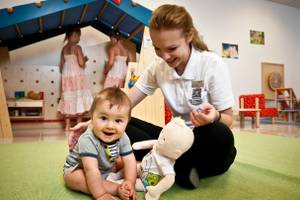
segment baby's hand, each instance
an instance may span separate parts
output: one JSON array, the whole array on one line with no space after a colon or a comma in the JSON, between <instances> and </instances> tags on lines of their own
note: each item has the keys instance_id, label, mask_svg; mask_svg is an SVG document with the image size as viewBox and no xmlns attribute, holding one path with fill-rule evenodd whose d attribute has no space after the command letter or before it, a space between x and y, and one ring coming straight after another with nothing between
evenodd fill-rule
<instances>
[{"instance_id":1,"label":"baby's hand","mask_svg":"<svg viewBox=\"0 0 300 200\"><path fill-rule=\"evenodd\" d=\"M135 189L133 185L130 181L125 181L119 186L118 191L119 197L123 200L130 200L128 199L137 200L137 193L136 195Z\"/></svg>"}]
</instances>

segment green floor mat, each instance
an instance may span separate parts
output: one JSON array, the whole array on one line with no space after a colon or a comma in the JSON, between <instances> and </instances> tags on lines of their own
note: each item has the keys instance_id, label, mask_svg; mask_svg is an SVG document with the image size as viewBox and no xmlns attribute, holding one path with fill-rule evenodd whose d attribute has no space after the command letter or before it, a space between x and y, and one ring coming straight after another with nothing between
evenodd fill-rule
<instances>
[{"instance_id":1,"label":"green floor mat","mask_svg":"<svg viewBox=\"0 0 300 200\"><path fill-rule=\"evenodd\" d=\"M256 134L243 132L235 132L236 145L238 152L237 159L228 172L222 175L208 178L200 180L200 188L193 190L187 190L175 185L167 192L162 196L162 200L170 199L174 200L191 199L207 199L211 200L218 199L238 200L243 199L274 199L279 200L283 199L294 200L300 200L300 139L282 137ZM64 185L62 177L62 167L64 163L67 152L67 146L65 141L56 141L52 142L41 142L10 144L0 144L0 199L7 200L50 200L93 199L87 195L82 194L68 190ZM144 199L144 194L139 192L139 199Z\"/></svg>"}]
</instances>

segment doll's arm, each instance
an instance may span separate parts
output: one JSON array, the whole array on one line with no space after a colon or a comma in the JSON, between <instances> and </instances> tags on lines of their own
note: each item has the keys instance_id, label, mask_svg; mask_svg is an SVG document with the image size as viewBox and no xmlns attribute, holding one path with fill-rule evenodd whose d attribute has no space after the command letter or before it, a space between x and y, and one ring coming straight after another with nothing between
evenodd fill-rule
<instances>
[{"instance_id":1,"label":"doll's arm","mask_svg":"<svg viewBox=\"0 0 300 200\"><path fill-rule=\"evenodd\" d=\"M145 140L147 141L135 142L132 146L132 148L135 150L149 149L153 148L154 144L158 141L156 140Z\"/></svg>"},{"instance_id":2,"label":"doll's arm","mask_svg":"<svg viewBox=\"0 0 300 200\"><path fill-rule=\"evenodd\" d=\"M160 198L161 194L168 190L174 184L175 180L175 175L173 174L169 174L162 178L156 186L148 186L147 189L148 193L147 191L145 198L147 199L145 200L158 200Z\"/></svg>"}]
</instances>

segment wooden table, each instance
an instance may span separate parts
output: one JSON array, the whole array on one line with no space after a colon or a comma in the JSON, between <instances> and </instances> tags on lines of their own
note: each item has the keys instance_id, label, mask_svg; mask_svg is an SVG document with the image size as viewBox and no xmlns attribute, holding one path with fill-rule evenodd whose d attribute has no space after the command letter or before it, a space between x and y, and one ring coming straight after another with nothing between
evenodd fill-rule
<instances>
[{"instance_id":1,"label":"wooden table","mask_svg":"<svg viewBox=\"0 0 300 200\"><path fill-rule=\"evenodd\" d=\"M245 123L244 124L245 119L244 121L245 115L244 117L244 112L255 112L255 116L252 117L252 126L256 127L254 128L259 128L260 124L260 113L261 109L251 108L241 108L237 111L239 111L240 123L240 127L243 128Z\"/></svg>"}]
</instances>

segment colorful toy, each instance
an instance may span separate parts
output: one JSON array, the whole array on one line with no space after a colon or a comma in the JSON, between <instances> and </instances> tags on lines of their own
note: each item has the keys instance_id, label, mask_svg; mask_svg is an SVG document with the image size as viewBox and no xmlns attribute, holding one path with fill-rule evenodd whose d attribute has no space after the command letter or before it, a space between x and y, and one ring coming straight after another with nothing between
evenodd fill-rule
<instances>
[{"instance_id":1,"label":"colorful toy","mask_svg":"<svg viewBox=\"0 0 300 200\"><path fill-rule=\"evenodd\" d=\"M114 3L118 5L120 5L121 4L121 0L113 0Z\"/></svg>"},{"instance_id":2,"label":"colorful toy","mask_svg":"<svg viewBox=\"0 0 300 200\"><path fill-rule=\"evenodd\" d=\"M137 80L138 80L139 76L135 75L134 72L131 72L131 76L129 81L128 82L128 86L129 88L133 87Z\"/></svg>"},{"instance_id":3,"label":"colorful toy","mask_svg":"<svg viewBox=\"0 0 300 200\"><path fill-rule=\"evenodd\" d=\"M133 144L133 149L137 150L154 147L143 159L141 163L138 167L138 174L140 178L137 180L136 189L139 191L146 191L146 200L157 200L160 198L161 194L168 190L175 182L175 176L174 165L176 160L192 146L194 139L194 135L192 129L186 126L184 122L181 118L174 118L163 128L159 136L158 140L154 140L138 142Z\"/></svg>"},{"instance_id":4,"label":"colorful toy","mask_svg":"<svg viewBox=\"0 0 300 200\"><path fill-rule=\"evenodd\" d=\"M43 92L37 93L33 91L29 91L27 94L27 98L34 100L39 100L43 99Z\"/></svg>"},{"instance_id":5,"label":"colorful toy","mask_svg":"<svg viewBox=\"0 0 300 200\"><path fill-rule=\"evenodd\" d=\"M25 97L25 91L15 91L15 99L20 99Z\"/></svg>"}]
</instances>

